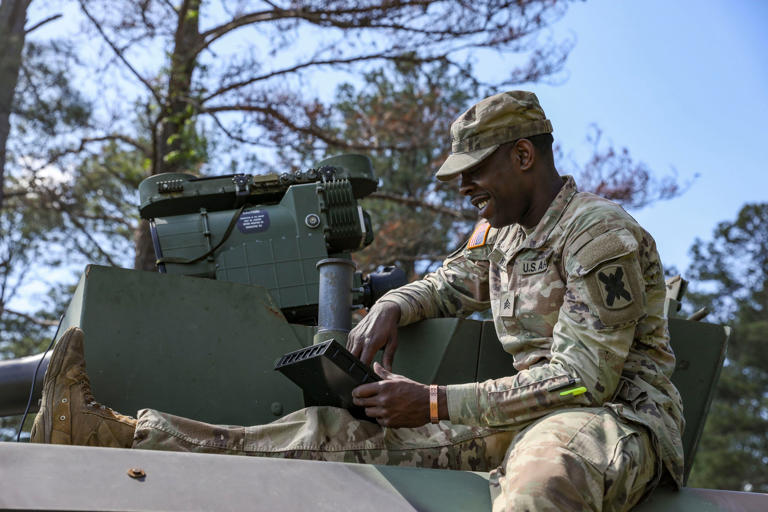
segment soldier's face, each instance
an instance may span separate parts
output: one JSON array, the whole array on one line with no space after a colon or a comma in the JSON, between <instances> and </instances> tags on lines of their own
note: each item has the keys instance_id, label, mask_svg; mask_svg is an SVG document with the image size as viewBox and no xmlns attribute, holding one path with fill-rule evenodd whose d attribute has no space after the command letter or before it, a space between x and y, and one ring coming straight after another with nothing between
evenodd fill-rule
<instances>
[{"instance_id":1,"label":"soldier's face","mask_svg":"<svg viewBox=\"0 0 768 512\"><path fill-rule=\"evenodd\" d=\"M525 225L525 216L530 207L530 198L524 178L511 147L503 146L477 165L462 173L460 180L460 191L463 195L468 196L472 205L479 210L479 214L489 222L492 227L498 228L508 225L518 223Z\"/></svg>"}]
</instances>

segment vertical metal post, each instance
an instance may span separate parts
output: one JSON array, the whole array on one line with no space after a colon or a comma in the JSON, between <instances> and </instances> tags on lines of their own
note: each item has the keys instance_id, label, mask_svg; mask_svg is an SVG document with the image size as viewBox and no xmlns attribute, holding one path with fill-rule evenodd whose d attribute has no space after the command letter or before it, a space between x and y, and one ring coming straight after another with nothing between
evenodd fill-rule
<instances>
[{"instance_id":1,"label":"vertical metal post","mask_svg":"<svg viewBox=\"0 0 768 512\"><path fill-rule=\"evenodd\" d=\"M318 343L333 338L344 345L351 327L352 287L354 273L356 269L355 263L348 259L336 258L328 258L319 261L316 265L319 271L318 329L314 342Z\"/></svg>"},{"instance_id":2,"label":"vertical metal post","mask_svg":"<svg viewBox=\"0 0 768 512\"><path fill-rule=\"evenodd\" d=\"M154 218L149 219L150 232L153 244L156 260L161 260L163 257L162 251L156 225ZM164 263L160 263L157 267L159 273L167 273L166 267Z\"/></svg>"}]
</instances>

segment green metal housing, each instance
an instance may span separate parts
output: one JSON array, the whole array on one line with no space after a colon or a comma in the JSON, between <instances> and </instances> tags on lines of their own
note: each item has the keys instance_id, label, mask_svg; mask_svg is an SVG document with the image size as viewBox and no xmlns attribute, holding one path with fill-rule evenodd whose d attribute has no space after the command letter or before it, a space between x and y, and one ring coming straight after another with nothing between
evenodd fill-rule
<instances>
[{"instance_id":1,"label":"green metal housing","mask_svg":"<svg viewBox=\"0 0 768 512\"><path fill-rule=\"evenodd\" d=\"M208 278L265 287L281 310L293 321L312 323L317 314L319 276L316 263L330 256L350 259L351 252L372 243L373 235L369 216L356 202L376 189L369 158L359 155L345 155L321 161L317 167L300 173L277 175L235 175L201 178L182 173L162 174L147 178L140 185L140 213L149 223L160 272Z\"/></svg>"}]
</instances>

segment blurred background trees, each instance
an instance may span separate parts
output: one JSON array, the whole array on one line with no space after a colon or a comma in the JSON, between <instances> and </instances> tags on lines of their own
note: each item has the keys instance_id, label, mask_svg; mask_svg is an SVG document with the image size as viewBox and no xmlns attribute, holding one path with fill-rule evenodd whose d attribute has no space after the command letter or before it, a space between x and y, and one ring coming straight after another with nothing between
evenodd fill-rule
<instances>
[{"instance_id":1,"label":"blurred background trees","mask_svg":"<svg viewBox=\"0 0 768 512\"><path fill-rule=\"evenodd\" d=\"M410 68L422 88L436 85L422 81L432 70L440 69L443 77L464 77L461 86L480 84L465 72L468 51L487 47L516 58L504 85L544 79L560 71L571 42L539 41L538 32L563 13L567 3L542 0L523 2L457 2L435 1L397 2L366 0L292 2L288 3L198 0L180 1L31 0L0 0L0 225L3 234L0 243L0 348L17 344L9 333L27 325L50 327L57 313L46 304L11 307L20 290L34 288L38 297L54 283L72 282L72 277L57 269L77 268L89 262L153 270L154 258L145 223L138 220L135 190L142 179L156 173L180 170L201 174L285 172L307 166L328 152L387 150L393 155L415 144L388 133L388 148L371 139L349 139L346 133L357 120L320 97L332 95L335 85L349 78L357 83L346 87L347 104L353 100L362 75L382 77L396 68ZM62 38L31 38L41 26L61 22L62 13L81 27L80 34ZM456 98L450 110L432 113L436 132L466 103L467 95ZM409 96L371 100L368 114L393 118L384 111ZM439 87L431 92L435 107L450 100ZM39 6L33 19L28 19L31 6ZM376 129L387 129L387 122L378 122ZM431 169L417 169L425 177Z\"/></svg>"},{"instance_id":2,"label":"blurred background trees","mask_svg":"<svg viewBox=\"0 0 768 512\"><path fill-rule=\"evenodd\" d=\"M0 323L13 315L48 326L55 315L48 306L19 311L9 305L25 285L38 290L73 279L44 269L75 268L89 262L154 270L154 257L145 223L138 218L135 207L137 183L155 173L181 170L201 174L284 172L307 167L328 154L356 151L370 154L381 182L380 190L368 202L380 237L359 260L366 269L396 262L413 278L432 267L469 232L475 213L464 210L453 186L434 182L432 176L449 149L448 130L451 121L474 100L503 88L557 79L573 43L571 39L556 41L544 30L565 12L568 2L551 0L451 2L445 1L390 2L381 0L307 1L285 3L199 0L174 1L35 0L47 13L39 19L27 20L31 0L0 0L0 65L4 96L0 98L0 152L5 160L0 181L3 239L0 243ZM602 144L596 130L593 158L581 165L563 158L564 170L582 175L589 188L634 205L679 193L676 181L656 180L645 166L633 160L627 151ZM470 64L472 50L491 49L505 59L506 77L492 85L476 79ZM81 28L81 37L33 39L27 36L75 9Z\"/></svg>"},{"instance_id":3,"label":"blurred background trees","mask_svg":"<svg viewBox=\"0 0 768 512\"><path fill-rule=\"evenodd\" d=\"M727 356L693 469L689 485L729 489L768 492L768 352L765 348L768 337L768 224L768 203L745 204L734 221L724 221L717 226L710 242L697 241L691 250L693 261L688 275L696 284L688 299L698 306L710 308L712 317L707 320L730 325L733 329L727 349Z\"/></svg>"}]
</instances>

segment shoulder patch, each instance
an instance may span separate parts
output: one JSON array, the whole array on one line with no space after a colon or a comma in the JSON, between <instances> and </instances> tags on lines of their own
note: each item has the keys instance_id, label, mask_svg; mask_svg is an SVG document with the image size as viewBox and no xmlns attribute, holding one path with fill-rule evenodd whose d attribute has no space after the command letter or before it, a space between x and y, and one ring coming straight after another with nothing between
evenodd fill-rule
<instances>
[{"instance_id":1,"label":"shoulder patch","mask_svg":"<svg viewBox=\"0 0 768 512\"><path fill-rule=\"evenodd\" d=\"M600 282L599 286L603 302L604 307L611 310L618 310L633 304L634 298L630 291L631 287L628 282L624 267L620 264L611 264L603 267L597 271L597 277Z\"/></svg>"},{"instance_id":2,"label":"shoulder patch","mask_svg":"<svg viewBox=\"0 0 768 512\"><path fill-rule=\"evenodd\" d=\"M588 305L598 316L603 324L609 327L632 321L636 321L644 315L646 302L642 277L637 259L632 255L627 255L598 266L595 270L583 278L586 286Z\"/></svg>"},{"instance_id":3,"label":"shoulder patch","mask_svg":"<svg viewBox=\"0 0 768 512\"><path fill-rule=\"evenodd\" d=\"M477 224L472 234L469 239L467 244L466 249L473 249L481 247L485 245L487 241L488 236L491 226L487 221L483 220Z\"/></svg>"}]
</instances>

